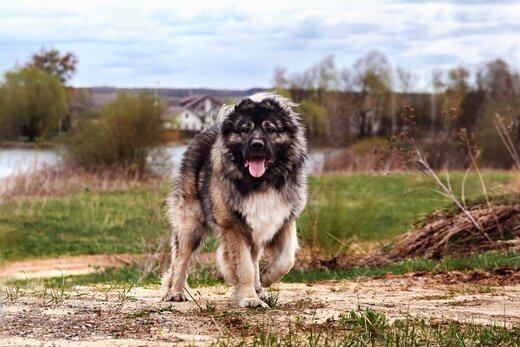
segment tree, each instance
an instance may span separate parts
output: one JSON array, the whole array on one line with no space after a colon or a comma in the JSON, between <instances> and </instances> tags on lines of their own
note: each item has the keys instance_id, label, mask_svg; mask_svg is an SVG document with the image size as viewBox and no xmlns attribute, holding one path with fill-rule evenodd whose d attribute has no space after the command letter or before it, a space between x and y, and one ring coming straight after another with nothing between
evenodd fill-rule
<instances>
[{"instance_id":1,"label":"tree","mask_svg":"<svg viewBox=\"0 0 520 347\"><path fill-rule=\"evenodd\" d=\"M388 92L391 88L391 67L385 55L378 51L371 51L366 55L358 59L354 65L354 69L356 72L356 81L362 92L365 92L369 94L379 95Z\"/></svg>"},{"instance_id":2,"label":"tree","mask_svg":"<svg viewBox=\"0 0 520 347\"><path fill-rule=\"evenodd\" d=\"M39 52L32 55L31 60L28 65L34 67L41 69L52 75L57 77L64 84L69 81L77 70L76 65L77 67L78 60L74 54L70 52L68 52L63 55L56 49L52 49L48 50L43 47Z\"/></svg>"},{"instance_id":3,"label":"tree","mask_svg":"<svg viewBox=\"0 0 520 347\"><path fill-rule=\"evenodd\" d=\"M510 70L509 65L501 59L497 59L489 62L477 73L477 83L480 89L482 89L489 93L492 98L506 100L510 93L515 94L514 82L513 81L514 77Z\"/></svg>"},{"instance_id":4,"label":"tree","mask_svg":"<svg viewBox=\"0 0 520 347\"><path fill-rule=\"evenodd\" d=\"M415 76L409 71L401 67L397 67L396 72L397 82L399 91L402 93L408 93L413 89L415 82Z\"/></svg>"},{"instance_id":5,"label":"tree","mask_svg":"<svg viewBox=\"0 0 520 347\"><path fill-rule=\"evenodd\" d=\"M388 118L389 114L383 114L390 109L389 104L391 100L390 95L392 91L391 86L391 67L385 55L378 51L371 51L366 55L357 60L354 65L355 79L357 85L361 92L362 97L359 109L360 124L362 124L361 129L369 129L368 133L365 134L365 130L360 131L360 137L371 134L373 128L380 133L385 132L384 126L378 129L382 124L393 124ZM366 123L370 121L370 125Z\"/></svg>"},{"instance_id":6,"label":"tree","mask_svg":"<svg viewBox=\"0 0 520 347\"><path fill-rule=\"evenodd\" d=\"M98 120L92 121L82 125L72 137L67 146L68 162L88 169L109 168L119 168L130 174L135 174L140 177L146 172L148 159L152 151L163 143L165 139L162 124L159 118L164 109L162 104L157 105L153 96L146 94L135 95L128 93L120 93L115 100L104 107Z\"/></svg>"},{"instance_id":7,"label":"tree","mask_svg":"<svg viewBox=\"0 0 520 347\"><path fill-rule=\"evenodd\" d=\"M302 101L300 105L301 109L301 113L307 130L308 139L311 144L320 146L326 144L328 135L329 120L326 108L309 99L307 99Z\"/></svg>"},{"instance_id":8,"label":"tree","mask_svg":"<svg viewBox=\"0 0 520 347\"><path fill-rule=\"evenodd\" d=\"M3 96L2 115L2 122L9 132L3 136L13 137L19 134L26 136L32 141L45 138L50 132L58 129L60 123L67 113L67 106L65 92L63 87L57 77L52 76L40 69L32 67L27 67L5 73L5 80L1 87Z\"/></svg>"}]
</instances>

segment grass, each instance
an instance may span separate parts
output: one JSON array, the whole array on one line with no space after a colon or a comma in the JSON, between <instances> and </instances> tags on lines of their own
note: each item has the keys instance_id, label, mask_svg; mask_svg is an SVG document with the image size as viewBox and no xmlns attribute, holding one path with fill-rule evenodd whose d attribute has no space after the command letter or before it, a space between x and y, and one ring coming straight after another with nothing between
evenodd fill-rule
<instances>
[{"instance_id":1,"label":"grass","mask_svg":"<svg viewBox=\"0 0 520 347\"><path fill-rule=\"evenodd\" d=\"M86 190L59 197L44 197L7 203L0 209L0 262L29 258L87 254L118 253L142 253L146 244L157 244L168 231L167 223L164 216L165 200L170 185L166 182L154 188L135 188L122 192L102 192ZM364 241L382 243L408 230L412 224L428 213L447 205L447 201L434 191L435 187L426 177L410 174L373 175L365 174L351 174L310 178L308 207L298 222L301 245L319 247L324 253L333 254L346 243L355 238ZM508 184L514 177L514 173L502 172L488 172L486 176L487 184L492 192L495 186ZM481 194L478 179L474 174L467 179L466 196L471 199ZM454 173L452 182L455 191L459 191L463 175ZM215 240L211 239L206 243L205 250L213 250L216 246Z\"/></svg>"},{"instance_id":2,"label":"grass","mask_svg":"<svg viewBox=\"0 0 520 347\"><path fill-rule=\"evenodd\" d=\"M324 250L328 254L334 253L352 240L356 240L383 243L404 232L409 230L412 224L437 209L447 207L450 203L438 193L434 191L437 187L426 176L409 174L373 175L361 174L339 176L311 177L307 208L298 221L300 239L304 245L313 245ZM514 173L500 172L487 172L485 176L488 190L498 192L495 187L508 184L515 177ZM483 194L476 174L470 174L466 183L466 199L473 199ZM463 173L451 174L451 183L455 192L460 192L463 178Z\"/></svg>"},{"instance_id":3,"label":"grass","mask_svg":"<svg viewBox=\"0 0 520 347\"><path fill-rule=\"evenodd\" d=\"M411 272L423 271L441 273L457 270L458 271L483 270L490 271L501 268L508 267L520 269L520 252L516 251L506 252L497 252L491 251L481 254L476 254L466 257L447 257L439 261L424 259L412 259L381 267L373 267L367 266L344 269L330 270L326 269L318 270L293 270L283 277L282 282L291 283L310 283L329 280L353 279L363 277L374 278L390 274L399 275ZM76 286L102 284L124 288L129 285L159 285L161 273L149 274L146 278L142 278L141 272L138 266L132 265L116 268L108 268L100 272L84 275L58 277L39 280L40 285L49 288L61 288L65 287L72 288ZM192 270L188 280L190 287L211 286L224 283L218 276L214 266L208 265ZM26 290L29 280L13 280L6 283L6 289L13 293ZM279 294L275 291L270 291L265 293L266 300L275 303ZM3 295L8 296L7 291Z\"/></svg>"},{"instance_id":4,"label":"grass","mask_svg":"<svg viewBox=\"0 0 520 347\"><path fill-rule=\"evenodd\" d=\"M304 271L296 270L292 271L284 277L283 281L291 283L312 282L327 280L352 279L362 277L374 278L389 274L401 275L409 272L430 271L441 273L451 271L488 270L488 271L504 267L509 267L520 268L520 252L511 251L506 253L498 252L488 252L481 254L476 254L466 257L446 257L439 261L427 259L410 259L398 262L390 265L379 267L372 267L366 266L349 269L327 270L308 270Z\"/></svg>"},{"instance_id":5,"label":"grass","mask_svg":"<svg viewBox=\"0 0 520 347\"><path fill-rule=\"evenodd\" d=\"M261 326L252 330L252 335L238 339L234 339L228 335L220 336L211 346L357 346L480 346L517 346L520 342L520 325L509 328L498 325L491 325L487 326L449 321L440 323L432 320L417 319L407 316L403 319L391 320L383 313L379 313L369 308L359 312L354 311L336 318L331 317L323 323L314 323L306 324L297 319L289 324L287 330L269 326Z\"/></svg>"},{"instance_id":6,"label":"grass","mask_svg":"<svg viewBox=\"0 0 520 347\"><path fill-rule=\"evenodd\" d=\"M0 213L0 261L15 260L37 257L49 257L67 255L96 254L109 253L143 253L143 244L160 239L165 235L167 229L163 209L163 202L165 195L165 189L155 191L136 189L124 192L102 193L87 191L63 197L42 198L13 202L3 206Z\"/></svg>"}]
</instances>

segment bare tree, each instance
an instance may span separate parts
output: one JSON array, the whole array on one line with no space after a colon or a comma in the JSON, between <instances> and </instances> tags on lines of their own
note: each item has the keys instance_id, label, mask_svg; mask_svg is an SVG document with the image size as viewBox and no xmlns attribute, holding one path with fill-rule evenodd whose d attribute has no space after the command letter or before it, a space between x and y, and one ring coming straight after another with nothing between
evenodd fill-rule
<instances>
[{"instance_id":1,"label":"bare tree","mask_svg":"<svg viewBox=\"0 0 520 347\"><path fill-rule=\"evenodd\" d=\"M34 67L39 68L52 75L58 77L60 81L64 84L70 80L76 71L77 69L78 60L73 53L69 52L62 54L57 49L52 49L48 50L43 48L37 53L33 54L28 65Z\"/></svg>"}]
</instances>

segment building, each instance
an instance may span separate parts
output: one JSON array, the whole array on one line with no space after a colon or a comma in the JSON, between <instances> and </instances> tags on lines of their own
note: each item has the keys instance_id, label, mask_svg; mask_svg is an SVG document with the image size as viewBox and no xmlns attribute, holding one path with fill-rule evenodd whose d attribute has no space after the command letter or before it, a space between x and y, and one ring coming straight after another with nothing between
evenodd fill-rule
<instances>
[{"instance_id":1,"label":"building","mask_svg":"<svg viewBox=\"0 0 520 347\"><path fill-rule=\"evenodd\" d=\"M205 128L209 121L212 114L218 111L223 104L215 98L205 95L197 95L184 98L170 102L162 117L165 129L174 130L172 129L195 132L198 132Z\"/></svg>"}]
</instances>

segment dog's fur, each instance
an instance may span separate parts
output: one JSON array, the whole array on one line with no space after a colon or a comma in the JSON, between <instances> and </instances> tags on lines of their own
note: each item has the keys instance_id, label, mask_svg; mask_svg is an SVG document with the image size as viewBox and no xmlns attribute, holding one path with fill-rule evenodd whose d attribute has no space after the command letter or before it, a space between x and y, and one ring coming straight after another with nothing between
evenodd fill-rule
<instances>
[{"instance_id":1,"label":"dog's fur","mask_svg":"<svg viewBox=\"0 0 520 347\"><path fill-rule=\"evenodd\" d=\"M244 99L232 106L224 106L217 117L216 124L196 136L184 156L179 176L169 200L168 217L173 227L171 265L163 277L164 301L186 301L186 278L191 256L211 229L218 235L220 244L217 254L217 262L224 277L233 287L232 299L242 307L268 307L259 297L264 288L276 282L292 268L298 246L295 221L305 206L307 195L307 185L304 170L307 149L304 131L298 116L292 108L296 105L289 100L275 94L261 93ZM260 272L259 262L262 257L266 264Z\"/></svg>"}]
</instances>

